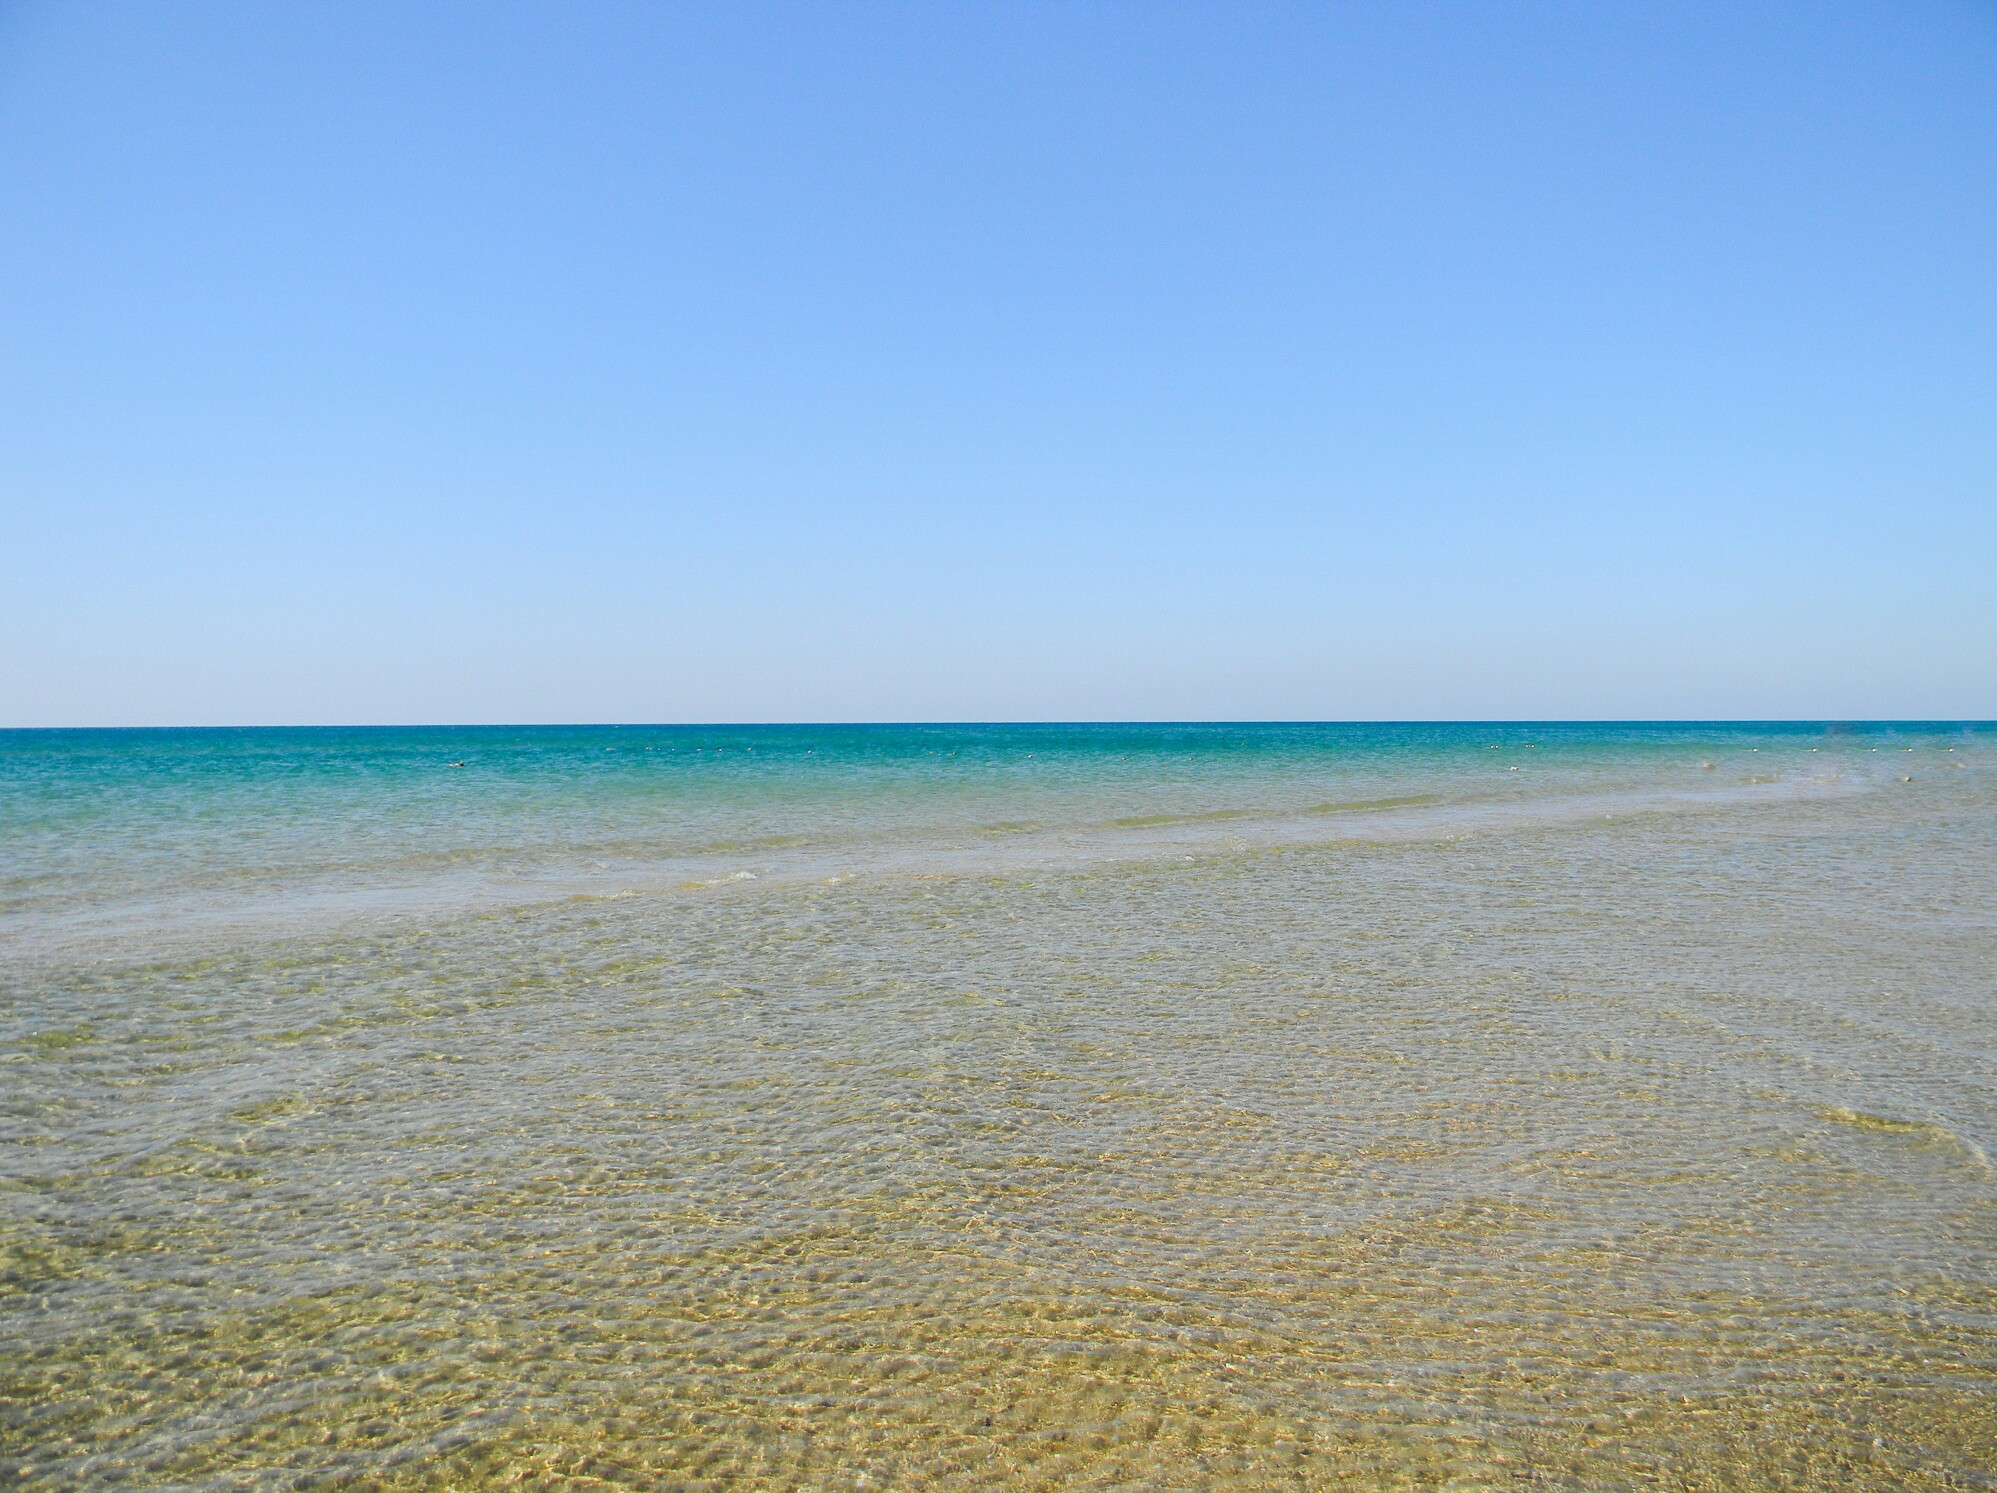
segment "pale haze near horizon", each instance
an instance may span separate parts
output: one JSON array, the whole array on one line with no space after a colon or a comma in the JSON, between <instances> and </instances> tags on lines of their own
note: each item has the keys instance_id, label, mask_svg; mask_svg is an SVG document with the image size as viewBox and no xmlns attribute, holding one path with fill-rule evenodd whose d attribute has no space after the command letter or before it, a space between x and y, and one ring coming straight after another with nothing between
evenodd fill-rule
<instances>
[{"instance_id":1,"label":"pale haze near horizon","mask_svg":"<svg viewBox=\"0 0 1997 1493\"><path fill-rule=\"evenodd\" d=\"M12 6L0 30L0 725L685 720L1993 717L1997 687L1997 8L1918 3L1801 5Z\"/></svg>"}]
</instances>

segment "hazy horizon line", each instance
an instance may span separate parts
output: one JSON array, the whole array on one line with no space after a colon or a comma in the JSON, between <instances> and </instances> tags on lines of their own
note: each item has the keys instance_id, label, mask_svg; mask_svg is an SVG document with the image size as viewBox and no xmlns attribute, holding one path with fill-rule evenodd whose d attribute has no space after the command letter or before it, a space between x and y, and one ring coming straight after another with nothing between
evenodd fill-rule
<instances>
[{"instance_id":1,"label":"hazy horizon line","mask_svg":"<svg viewBox=\"0 0 1997 1493\"><path fill-rule=\"evenodd\" d=\"M0 726L0 734L37 732L214 731L631 729L839 729L917 728L1186 726L1647 726L1809 726L1854 728L1888 726L1957 727L1997 727L1997 717L1899 716L1748 716L1462 717L1213 717L878 719L664 720L366 721L73 724Z\"/></svg>"}]
</instances>

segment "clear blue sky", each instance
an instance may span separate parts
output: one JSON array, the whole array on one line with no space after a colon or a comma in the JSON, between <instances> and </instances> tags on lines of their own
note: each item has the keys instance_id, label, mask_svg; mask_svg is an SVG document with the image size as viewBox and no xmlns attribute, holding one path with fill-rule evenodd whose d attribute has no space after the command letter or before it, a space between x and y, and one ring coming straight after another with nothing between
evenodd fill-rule
<instances>
[{"instance_id":1,"label":"clear blue sky","mask_svg":"<svg viewBox=\"0 0 1997 1493\"><path fill-rule=\"evenodd\" d=\"M0 11L0 724L554 720L1832 716L1997 716L1997 4L1606 4L305 4L286 4L13 4Z\"/></svg>"}]
</instances>

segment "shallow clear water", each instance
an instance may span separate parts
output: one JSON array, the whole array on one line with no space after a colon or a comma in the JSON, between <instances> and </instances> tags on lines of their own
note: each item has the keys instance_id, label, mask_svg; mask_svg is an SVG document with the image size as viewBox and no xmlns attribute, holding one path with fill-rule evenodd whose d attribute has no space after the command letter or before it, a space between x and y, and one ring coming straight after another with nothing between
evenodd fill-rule
<instances>
[{"instance_id":1,"label":"shallow clear water","mask_svg":"<svg viewBox=\"0 0 1997 1493\"><path fill-rule=\"evenodd\" d=\"M863 1486L1989 1487L1997 1467L1997 729L1928 727L976 727L0 733L0 1469L18 1486Z\"/></svg>"}]
</instances>

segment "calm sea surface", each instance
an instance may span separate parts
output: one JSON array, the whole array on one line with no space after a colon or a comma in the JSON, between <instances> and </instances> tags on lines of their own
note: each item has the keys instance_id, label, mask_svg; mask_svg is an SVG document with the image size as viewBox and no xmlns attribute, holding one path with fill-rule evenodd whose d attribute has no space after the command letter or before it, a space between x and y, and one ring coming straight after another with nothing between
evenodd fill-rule
<instances>
[{"instance_id":1,"label":"calm sea surface","mask_svg":"<svg viewBox=\"0 0 1997 1493\"><path fill-rule=\"evenodd\" d=\"M9 1487L1547 1488L1993 1488L1997 1469L1997 726L1162 726L0 732L0 1476Z\"/></svg>"}]
</instances>

